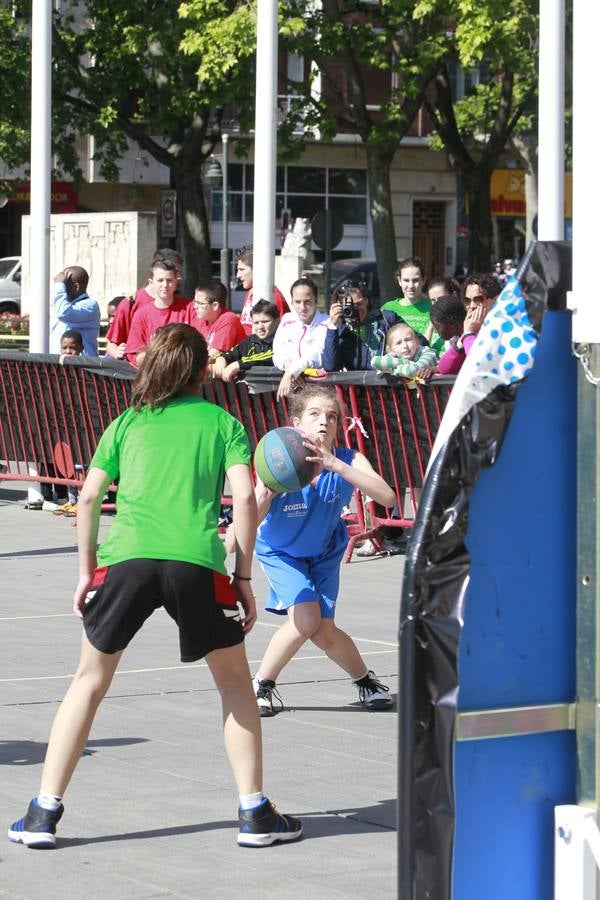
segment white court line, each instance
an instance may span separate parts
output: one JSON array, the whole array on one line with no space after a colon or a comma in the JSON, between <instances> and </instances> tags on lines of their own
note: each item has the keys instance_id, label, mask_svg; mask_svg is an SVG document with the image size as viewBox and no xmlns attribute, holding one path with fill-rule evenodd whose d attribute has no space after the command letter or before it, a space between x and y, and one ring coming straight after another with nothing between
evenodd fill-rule
<instances>
[{"instance_id":1,"label":"white court line","mask_svg":"<svg viewBox=\"0 0 600 900\"><path fill-rule=\"evenodd\" d=\"M74 614L71 612L70 613L54 614L43 614L23 616L0 617L0 622L5 621L12 621L38 619L56 618L60 617L75 618ZM353 640L365 643L391 647L397 647L397 642L383 641L353 636ZM265 622L257 621L255 625L268 628L275 630L279 628L281 623L274 624Z\"/></svg>"},{"instance_id":2,"label":"white court line","mask_svg":"<svg viewBox=\"0 0 600 900\"><path fill-rule=\"evenodd\" d=\"M200 663L198 664L184 664L175 666L148 668L143 668L128 670L117 670L115 676L119 675L153 673L157 672L198 669L203 668L208 668L207 663ZM35 682L39 681L69 679L74 677L74 672L69 674L4 678L0 679L0 684L7 683ZM290 662L316 661L328 659L327 655L316 655L314 656L306 656L294 657ZM397 653L395 649L393 650L380 650L368 651L362 654L362 656L382 655ZM256 665L262 661L261 660L249 660L249 665Z\"/></svg>"},{"instance_id":3,"label":"white court line","mask_svg":"<svg viewBox=\"0 0 600 900\"><path fill-rule=\"evenodd\" d=\"M74 614L71 611L70 613L56 614L43 614L22 616L0 617L0 621L14 621L21 620L42 619L62 617L71 617L75 618Z\"/></svg>"}]
</instances>

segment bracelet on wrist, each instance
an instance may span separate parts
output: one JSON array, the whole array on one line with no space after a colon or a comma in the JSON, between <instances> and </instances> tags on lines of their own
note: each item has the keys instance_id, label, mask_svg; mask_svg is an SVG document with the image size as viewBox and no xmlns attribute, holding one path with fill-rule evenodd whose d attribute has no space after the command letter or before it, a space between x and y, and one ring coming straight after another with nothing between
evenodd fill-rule
<instances>
[{"instance_id":1,"label":"bracelet on wrist","mask_svg":"<svg viewBox=\"0 0 600 900\"><path fill-rule=\"evenodd\" d=\"M234 572L232 575L233 580L234 579L246 581L251 581L252 579L250 575L250 577L242 576Z\"/></svg>"}]
</instances>

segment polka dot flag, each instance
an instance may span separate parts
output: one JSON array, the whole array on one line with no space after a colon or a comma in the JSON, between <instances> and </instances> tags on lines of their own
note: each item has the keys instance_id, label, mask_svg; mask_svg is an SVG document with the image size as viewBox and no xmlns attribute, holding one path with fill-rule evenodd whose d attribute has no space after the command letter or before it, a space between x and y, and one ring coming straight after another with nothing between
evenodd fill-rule
<instances>
[{"instance_id":1,"label":"polka dot flag","mask_svg":"<svg viewBox=\"0 0 600 900\"><path fill-rule=\"evenodd\" d=\"M475 390L479 389L487 393L499 384L505 384L522 380L532 370L537 343L537 336L529 320L524 299L517 281L513 279L508 282L483 324L478 337L474 343L470 355L471 387Z\"/></svg>"}]
</instances>

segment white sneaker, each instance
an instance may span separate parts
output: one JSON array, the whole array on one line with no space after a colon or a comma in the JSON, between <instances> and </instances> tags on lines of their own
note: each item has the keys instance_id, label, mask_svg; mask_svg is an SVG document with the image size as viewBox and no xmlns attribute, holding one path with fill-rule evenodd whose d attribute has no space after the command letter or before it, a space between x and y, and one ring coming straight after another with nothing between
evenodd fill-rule
<instances>
[{"instance_id":1,"label":"white sneaker","mask_svg":"<svg viewBox=\"0 0 600 900\"><path fill-rule=\"evenodd\" d=\"M51 501L44 500L41 508L44 511L53 511L58 510L59 504Z\"/></svg>"},{"instance_id":2,"label":"white sneaker","mask_svg":"<svg viewBox=\"0 0 600 900\"><path fill-rule=\"evenodd\" d=\"M359 692L359 699L363 705L372 710L386 709L394 706L394 700L389 694L389 687L385 685L377 680L373 671L369 670L367 674L359 680L354 682Z\"/></svg>"},{"instance_id":3,"label":"white sneaker","mask_svg":"<svg viewBox=\"0 0 600 900\"><path fill-rule=\"evenodd\" d=\"M377 550L375 546L371 540L368 538L356 552L356 555L360 557L371 557L377 555Z\"/></svg>"}]
</instances>

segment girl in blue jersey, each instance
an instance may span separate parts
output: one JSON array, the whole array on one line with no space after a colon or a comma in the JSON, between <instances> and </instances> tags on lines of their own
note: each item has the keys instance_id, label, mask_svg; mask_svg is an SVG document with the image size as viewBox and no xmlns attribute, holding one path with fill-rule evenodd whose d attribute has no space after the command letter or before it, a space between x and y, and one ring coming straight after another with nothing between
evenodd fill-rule
<instances>
[{"instance_id":1,"label":"girl in blue jersey","mask_svg":"<svg viewBox=\"0 0 600 900\"><path fill-rule=\"evenodd\" d=\"M259 526L255 551L270 584L270 593L266 606L269 611L286 616L286 621L273 636L253 683L261 716L272 716L284 706L276 690L276 681L281 671L305 642L309 639L350 675L358 689L361 702L369 709L384 709L394 705L388 687L380 683L366 665L352 639L335 625L334 618L340 575L340 566L348 540L346 527L340 516L356 487L385 507L393 507L397 501L394 492L374 470L364 455L347 448L334 447L341 411L334 390L322 385L309 385L289 399L291 423L306 434L305 445L312 453L311 459L318 464L317 474L310 484L296 492L277 494L258 481L256 490Z\"/></svg>"}]
</instances>

